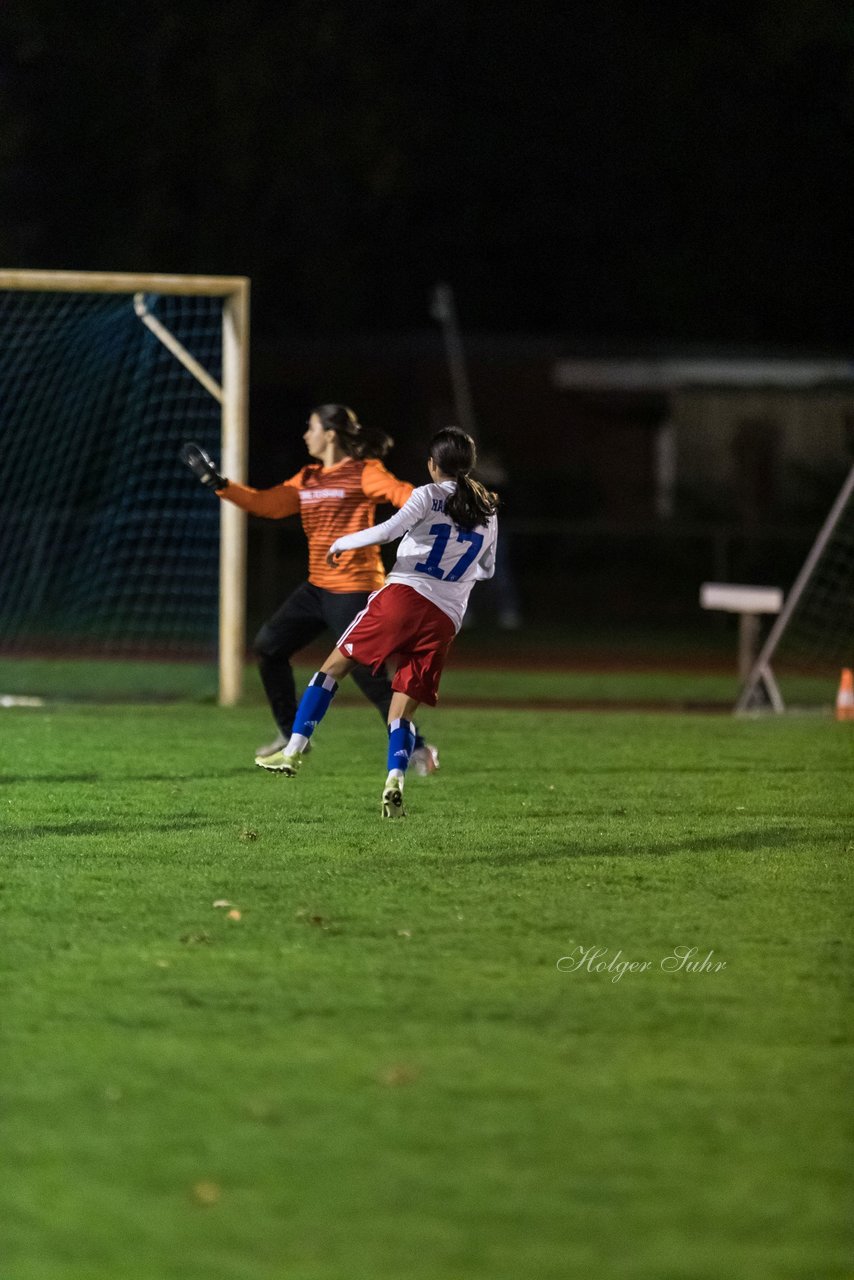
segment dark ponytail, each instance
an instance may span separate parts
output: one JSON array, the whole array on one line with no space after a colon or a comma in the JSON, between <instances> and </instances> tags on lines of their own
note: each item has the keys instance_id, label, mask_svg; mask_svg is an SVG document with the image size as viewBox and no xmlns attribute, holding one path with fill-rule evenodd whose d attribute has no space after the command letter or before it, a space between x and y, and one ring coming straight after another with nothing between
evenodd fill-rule
<instances>
[{"instance_id":1,"label":"dark ponytail","mask_svg":"<svg viewBox=\"0 0 854 1280\"><path fill-rule=\"evenodd\" d=\"M393 446L394 441L387 433L375 428L366 428L359 421L354 411L346 406L337 404L326 404L313 409L312 414L317 415L326 430L335 430L340 448L349 456L356 459L383 458Z\"/></svg>"},{"instance_id":2,"label":"dark ponytail","mask_svg":"<svg viewBox=\"0 0 854 1280\"><path fill-rule=\"evenodd\" d=\"M456 524L467 530L484 523L495 514L498 504L498 497L468 475L476 462L476 446L470 435L454 426L440 430L431 441L430 455L435 465L443 474L456 480L456 489L445 501L445 511Z\"/></svg>"}]
</instances>

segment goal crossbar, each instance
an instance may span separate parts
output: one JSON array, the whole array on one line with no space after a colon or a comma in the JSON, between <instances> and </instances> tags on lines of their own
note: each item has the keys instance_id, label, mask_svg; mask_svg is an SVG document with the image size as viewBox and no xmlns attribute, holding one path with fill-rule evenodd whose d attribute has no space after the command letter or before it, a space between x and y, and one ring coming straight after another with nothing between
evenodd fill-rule
<instances>
[{"instance_id":1,"label":"goal crossbar","mask_svg":"<svg viewBox=\"0 0 854 1280\"><path fill-rule=\"evenodd\" d=\"M57 292L132 293L141 292L160 293L178 296L206 296L225 297L233 294L248 293L250 282L248 277L180 275L152 273L87 272L16 269L0 269L0 289L13 290Z\"/></svg>"}]
</instances>

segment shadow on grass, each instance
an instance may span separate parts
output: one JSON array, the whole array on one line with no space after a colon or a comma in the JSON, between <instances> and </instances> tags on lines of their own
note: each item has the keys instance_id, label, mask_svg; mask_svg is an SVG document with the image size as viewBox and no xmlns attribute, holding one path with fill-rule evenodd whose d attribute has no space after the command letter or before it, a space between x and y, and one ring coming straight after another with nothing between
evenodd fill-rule
<instances>
[{"instance_id":1,"label":"shadow on grass","mask_svg":"<svg viewBox=\"0 0 854 1280\"><path fill-rule=\"evenodd\" d=\"M175 782L209 780L240 776L252 771L252 766L243 765L227 769L200 769L191 773L154 773L150 774L110 773L52 774L0 774L0 786L32 783L45 784L89 783L118 782L124 783L149 782Z\"/></svg>"},{"instance_id":2,"label":"shadow on grass","mask_svg":"<svg viewBox=\"0 0 854 1280\"><path fill-rule=\"evenodd\" d=\"M134 831L160 832L165 833L194 830L229 824L212 822L207 816L194 819L155 822L141 822L130 825L128 821L87 820L76 822L42 824L11 829L4 832L4 840L22 842L45 836L94 836L110 834L120 834L126 837Z\"/></svg>"},{"instance_id":3,"label":"shadow on grass","mask_svg":"<svg viewBox=\"0 0 854 1280\"><path fill-rule=\"evenodd\" d=\"M110 775L110 779L131 782L195 782L225 778L245 776L249 774L256 776L260 775L259 767L252 764L239 766L223 769L215 769L202 767L190 773L181 772L144 774Z\"/></svg>"},{"instance_id":4,"label":"shadow on grass","mask_svg":"<svg viewBox=\"0 0 854 1280\"><path fill-rule=\"evenodd\" d=\"M682 854L711 854L723 852L750 854L768 850L782 850L802 844L807 837L803 830L784 827L772 827L759 830L747 830L703 836L694 836L646 842L638 840L629 847L608 847L607 834L595 842L566 840L559 848L550 840L551 847L540 850L526 850L464 855L450 858L442 855L424 860L432 864L446 868L478 863L495 866L509 866L535 863L549 865L577 858L631 858L639 856L666 857ZM842 837L836 832L819 833L811 831L808 838L811 845L841 845Z\"/></svg>"},{"instance_id":5,"label":"shadow on grass","mask_svg":"<svg viewBox=\"0 0 854 1280\"><path fill-rule=\"evenodd\" d=\"M101 775L94 773L81 773L79 774L42 774L22 775L0 774L0 785L12 785L26 783L59 784L72 783L78 784L82 783L97 782L101 780Z\"/></svg>"},{"instance_id":6,"label":"shadow on grass","mask_svg":"<svg viewBox=\"0 0 854 1280\"><path fill-rule=\"evenodd\" d=\"M710 775L749 774L753 776L760 774L804 775L816 773L826 774L830 773L851 774L851 764L828 765L824 762L814 765L778 765L753 762L739 764L691 765L668 765L657 762L646 765L628 764L596 764L585 766L573 766L567 770L568 776L616 775L629 777L639 774L670 774L691 775L706 774ZM478 773L499 773L506 776L506 763L494 766L479 766Z\"/></svg>"}]
</instances>

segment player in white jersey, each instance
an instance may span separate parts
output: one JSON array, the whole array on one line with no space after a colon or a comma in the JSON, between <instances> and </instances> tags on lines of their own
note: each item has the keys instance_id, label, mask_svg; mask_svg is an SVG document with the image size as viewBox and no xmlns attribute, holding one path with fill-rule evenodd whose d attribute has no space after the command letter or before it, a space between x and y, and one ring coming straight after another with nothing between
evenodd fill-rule
<instances>
[{"instance_id":1,"label":"player in white jersey","mask_svg":"<svg viewBox=\"0 0 854 1280\"><path fill-rule=\"evenodd\" d=\"M393 541L403 535L394 565L383 586L369 598L368 604L341 636L335 649L311 680L300 702L290 739L282 751L264 761L263 768L293 777L301 766L313 730L328 709L339 683L358 663L376 670L393 657L397 664L390 709L387 777L382 800L383 817L403 817L403 783L415 741L412 719L420 703L436 704L442 667L454 637L460 628L473 584L494 574L497 532L496 497L468 475L477 458L472 438L456 426L438 432L431 443L428 467L432 483L415 489L405 505L385 523L338 538L329 549L328 562L335 566L346 552Z\"/></svg>"}]
</instances>

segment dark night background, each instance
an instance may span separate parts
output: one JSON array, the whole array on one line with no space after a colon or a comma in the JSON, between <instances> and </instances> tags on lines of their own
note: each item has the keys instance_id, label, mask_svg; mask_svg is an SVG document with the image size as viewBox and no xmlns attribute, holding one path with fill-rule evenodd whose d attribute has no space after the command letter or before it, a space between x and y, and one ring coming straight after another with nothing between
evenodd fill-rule
<instances>
[{"instance_id":1,"label":"dark night background","mask_svg":"<svg viewBox=\"0 0 854 1280\"><path fill-rule=\"evenodd\" d=\"M399 436L394 465L405 475L415 465L397 421L409 408L420 439L430 425L417 416L418 385L406 366L419 334L435 347L435 378L444 377L428 296L438 279L452 282L464 331L471 342L475 401L489 441L510 454L549 451L536 424L555 430L554 390L520 379L514 424L503 423L487 366L539 340L552 358L569 342L603 350L665 346L847 353L851 335L854 8L834 0L646 5L610 0L591 5L464 0L257 3L29 0L5 5L0 23L1 256L6 266L249 275L253 282L253 482L273 483L300 460L303 411L318 399L347 399ZM516 518L536 515L535 477L514 457ZM581 515L597 515L577 466L556 459ZM380 335L390 363L384 365L368 335ZM396 385L394 407L382 401L381 383ZM546 484L538 501L557 501ZM295 424L283 444L281 421Z\"/></svg>"},{"instance_id":2,"label":"dark night background","mask_svg":"<svg viewBox=\"0 0 854 1280\"><path fill-rule=\"evenodd\" d=\"M488 331L555 331L607 337L845 345L850 332L852 97L854 9L833 0L645 5L609 0L595 5L419 0L409 3L119 3L30 0L4 5L2 48L3 257L7 265L249 274L255 283L255 321L263 334L423 327L427 289L439 278L453 281L467 326Z\"/></svg>"}]
</instances>

